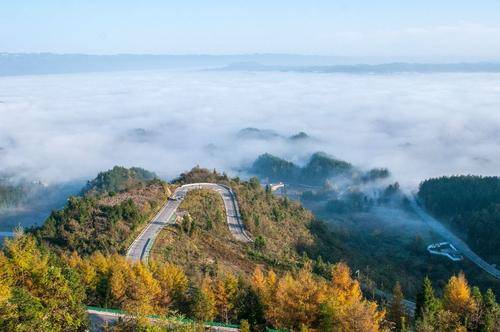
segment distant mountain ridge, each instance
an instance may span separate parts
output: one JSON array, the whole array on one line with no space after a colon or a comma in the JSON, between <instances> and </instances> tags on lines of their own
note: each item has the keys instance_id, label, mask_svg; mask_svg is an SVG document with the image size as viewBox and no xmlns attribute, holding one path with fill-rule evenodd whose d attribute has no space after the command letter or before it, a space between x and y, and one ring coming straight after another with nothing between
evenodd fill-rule
<instances>
[{"instance_id":1,"label":"distant mountain ridge","mask_svg":"<svg viewBox=\"0 0 500 332\"><path fill-rule=\"evenodd\" d=\"M258 157L249 168L248 172L264 180L275 182L283 181L292 184L298 184L314 186L323 186L327 180L339 176L343 177L357 183L366 183L372 181L389 178L390 174L389 170L385 168L374 168L367 171L361 170L350 163L327 154L323 152L315 152L309 158L306 164L302 167L286 160L268 153L263 154ZM298 136L302 136L299 132Z\"/></svg>"},{"instance_id":2,"label":"distant mountain ridge","mask_svg":"<svg viewBox=\"0 0 500 332\"><path fill-rule=\"evenodd\" d=\"M474 62L452 63L399 63L367 64L341 65L311 66L293 66L277 65L273 66L256 63L235 63L228 66L216 69L224 71L239 71L288 72L311 73L337 73L360 74L379 74L402 73L500 73L500 63L490 62Z\"/></svg>"},{"instance_id":3,"label":"distant mountain ridge","mask_svg":"<svg viewBox=\"0 0 500 332\"><path fill-rule=\"evenodd\" d=\"M348 57L312 55L284 54L238 54L218 55L196 54L118 54L108 55L74 54L34 53L0 53L0 76L21 75L57 74L70 73L123 71L130 70L155 70L179 68L214 68L227 66L233 63L255 63L267 65L289 65L293 66L316 65L326 65L334 63L350 63L355 60Z\"/></svg>"},{"instance_id":4,"label":"distant mountain ridge","mask_svg":"<svg viewBox=\"0 0 500 332\"><path fill-rule=\"evenodd\" d=\"M263 140L280 139L298 142L299 141L311 139L312 137L306 133L302 131L299 132L290 136L287 136L280 134L273 130L269 129L263 129L252 127L247 127L239 130L237 134L237 138L242 139L252 139Z\"/></svg>"},{"instance_id":5,"label":"distant mountain ridge","mask_svg":"<svg viewBox=\"0 0 500 332\"><path fill-rule=\"evenodd\" d=\"M270 181L282 181L294 183L299 183L311 185L323 185L327 179L334 176L346 174L353 170L353 166L349 163L335 158L323 152L317 152L312 154L308 162L305 166L301 167L293 163L267 153L259 156L250 168L250 172L262 178L266 178Z\"/></svg>"},{"instance_id":6,"label":"distant mountain ridge","mask_svg":"<svg viewBox=\"0 0 500 332\"><path fill-rule=\"evenodd\" d=\"M240 54L218 55L196 54L125 54L103 55L79 54L27 53L0 53L0 76L32 75L121 71L134 70L196 69L203 69L233 71L270 71L363 73L419 72L423 73L436 72L500 72L500 61L472 61L458 58L454 59L444 59L448 62L423 58L416 59L411 58L354 57L319 55L277 54Z\"/></svg>"}]
</instances>

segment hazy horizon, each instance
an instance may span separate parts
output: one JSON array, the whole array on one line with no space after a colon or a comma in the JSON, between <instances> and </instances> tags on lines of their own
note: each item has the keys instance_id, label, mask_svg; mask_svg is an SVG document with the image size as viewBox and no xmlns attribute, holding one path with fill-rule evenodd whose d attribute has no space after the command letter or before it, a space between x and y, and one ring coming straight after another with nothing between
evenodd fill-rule
<instances>
[{"instance_id":1,"label":"hazy horizon","mask_svg":"<svg viewBox=\"0 0 500 332\"><path fill-rule=\"evenodd\" d=\"M411 188L426 177L458 173L497 175L499 170L500 40L500 2L491 0L398 2L391 0L371 2L356 0L302 2L276 1L221 1L210 3L191 0L176 3L156 0L137 2L115 0L75 2L56 0L42 2L28 1L2 3L0 25L0 172L36 180L58 182L91 177L116 164L145 167L169 178L197 164L235 172L259 154L267 151L301 163L311 152L321 150L363 167L387 167L393 171L395 178ZM286 137L303 130L316 139L304 146L293 146L281 139L271 142L238 140L237 132L246 127L271 129ZM336 68L319 68L334 65L348 67Z\"/></svg>"},{"instance_id":2,"label":"hazy horizon","mask_svg":"<svg viewBox=\"0 0 500 332\"><path fill-rule=\"evenodd\" d=\"M399 3L392 0L369 2L359 0L339 1L292 2L279 0L271 2L259 0L250 2L234 1L207 2L192 0L177 2L150 0L139 2L110 0L105 2L93 0L82 2L71 2L60 0L41 1L28 0L21 2L5 2L0 13L0 52L14 53L35 52L105 54L125 53L176 54L233 54L278 53L333 54L344 56L418 57L431 55L443 57L500 58L500 44L498 38L500 27L497 14L500 10L500 2L491 0L467 1L445 0L437 2L429 0Z\"/></svg>"},{"instance_id":3,"label":"hazy horizon","mask_svg":"<svg viewBox=\"0 0 500 332\"><path fill-rule=\"evenodd\" d=\"M257 72L150 71L7 77L0 78L0 114L4 120L0 125L1 172L13 173L21 177L55 183L91 177L115 165L141 166L169 179L197 165L235 173L261 153L269 152L300 163L312 152L323 151L365 168L387 166L406 188L415 188L419 181L435 176L454 174L498 175L500 119L497 114L497 107L500 103L500 74L411 74L369 75ZM247 127L270 129L286 137L303 130L313 138L309 143L295 144L279 139L271 141L237 139L238 131Z\"/></svg>"}]
</instances>

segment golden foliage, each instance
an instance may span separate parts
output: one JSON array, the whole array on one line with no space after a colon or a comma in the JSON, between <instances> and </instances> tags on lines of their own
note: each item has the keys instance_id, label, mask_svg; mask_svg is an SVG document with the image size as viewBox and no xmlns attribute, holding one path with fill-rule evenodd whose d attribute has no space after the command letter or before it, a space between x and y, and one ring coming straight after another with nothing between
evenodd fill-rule
<instances>
[{"instance_id":1,"label":"golden foliage","mask_svg":"<svg viewBox=\"0 0 500 332\"><path fill-rule=\"evenodd\" d=\"M266 320L275 327L297 329L310 326L317 326L320 321L324 322L323 326L326 330L349 331L378 331L380 323L385 313L378 311L376 303L363 299L359 283L351 278L348 266L343 263L339 263L332 270L332 278L330 282L314 276L308 263L295 275L288 273L278 279L272 271L266 275L258 268L254 271L253 280L253 285L264 304Z\"/></svg>"},{"instance_id":2,"label":"golden foliage","mask_svg":"<svg viewBox=\"0 0 500 332\"><path fill-rule=\"evenodd\" d=\"M223 321L228 322L232 314L235 307L235 301L237 296L238 288L238 281L235 275L231 273L225 273L216 279L212 286L215 297L215 304L218 315L222 318Z\"/></svg>"},{"instance_id":3,"label":"golden foliage","mask_svg":"<svg viewBox=\"0 0 500 332\"><path fill-rule=\"evenodd\" d=\"M10 265L8 264L8 260L2 252L0 252L0 306L7 301L10 297L10 293L11 291L10 286L11 280Z\"/></svg>"},{"instance_id":4,"label":"golden foliage","mask_svg":"<svg viewBox=\"0 0 500 332\"><path fill-rule=\"evenodd\" d=\"M68 265L74 268L79 274L85 286L89 300L89 304L123 309L137 315L158 314L167 313L173 303L173 299L179 299L187 293L188 279L181 268L172 264L152 264L148 266L142 263L131 262L124 257L116 254L109 256L105 256L98 252L87 258L82 258L75 253L66 258Z\"/></svg>"},{"instance_id":5,"label":"golden foliage","mask_svg":"<svg viewBox=\"0 0 500 332\"><path fill-rule=\"evenodd\" d=\"M196 319L200 321L210 321L214 319L216 315L216 300L215 295L212 289L212 281L209 277L205 277L202 281L200 287L197 292L194 299L193 305L192 312Z\"/></svg>"},{"instance_id":6,"label":"golden foliage","mask_svg":"<svg viewBox=\"0 0 500 332\"><path fill-rule=\"evenodd\" d=\"M457 314L462 315L472 311L476 305L471 295L471 291L466 279L463 273L461 273L457 276L452 276L445 287L443 301L445 308L450 311Z\"/></svg>"},{"instance_id":7,"label":"golden foliage","mask_svg":"<svg viewBox=\"0 0 500 332\"><path fill-rule=\"evenodd\" d=\"M161 291L159 295L159 305L162 307L167 308L171 306L176 300L180 300L186 293L188 286L188 279L182 269L174 264L167 263L160 266L153 266L154 276L158 281Z\"/></svg>"},{"instance_id":8,"label":"golden foliage","mask_svg":"<svg viewBox=\"0 0 500 332\"><path fill-rule=\"evenodd\" d=\"M14 239L6 241L3 249L4 253L0 253L0 330L5 331L79 331L86 329L86 316L83 304L85 297L83 290L67 267L43 248L40 248L33 237L28 235L17 235Z\"/></svg>"}]
</instances>

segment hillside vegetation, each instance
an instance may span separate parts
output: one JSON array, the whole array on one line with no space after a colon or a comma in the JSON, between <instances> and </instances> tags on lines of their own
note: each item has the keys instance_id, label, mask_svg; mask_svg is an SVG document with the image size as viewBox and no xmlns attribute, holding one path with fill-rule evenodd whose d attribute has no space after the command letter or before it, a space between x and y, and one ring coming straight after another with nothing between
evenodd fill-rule
<instances>
[{"instance_id":1,"label":"hillside vegetation","mask_svg":"<svg viewBox=\"0 0 500 332\"><path fill-rule=\"evenodd\" d=\"M85 331L88 323L84 305L85 301L85 290L77 272L71 269L59 258L45 248L39 246L31 236L22 236L12 240L7 240L0 254L0 331Z\"/></svg>"},{"instance_id":2,"label":"hillside vegetation","mask_svg":"<svg viewBox=\"0 0 500 332\"><path fill-rule=\"evenodd\" d=\"M152 172L137 167L133 167L129 169L119 166L115 166L113 169L99 173L96 178L88 182L83 191L84 194L91 194L114 193L120 192L124 190L131 189L144 188L151 180L158 179L157 175Z\"/></svg>"},{"instance_id":3,"label":"hillside vegetation","mask_svg":"<svg viewBox=\"0 0 500 332\"><path fill-rule=\"evenodd\" d=\"M340 160L329 155L323 152L317 152L312 154L307 163L301 167L291 162L267 153L259 156L250 167L249 172L261 178L271 182L275 182L282 181L291 184L299 184L315 186L323 186L327 180L336 177L345 177L351 180L356 181L365 182L388 177L389 173L387 169L373 169L367 172L362 172L346 161Z\"/></svg>"},{"instance_id":4,"label":"hillside vegetation","mask_svg":"<svg viewBox=\"0 0 500 332\"><path fill-rule=\"evenodd\" d=\"M418 291L418 284L425 276L429 276L439 291L443 290L450 276L464 271L472 282L484 289L493 288L496 292L500 291L500 284L469 261L452 262L444 258L431 255L426 251L426 245L443 240L434 234L431 229L414 214L408 199L397 183L390 176L389 170L385 168L376 168L366 171L353 165L348 172L327 178L321 186L315 184L315 174L328 174L323 169L336 169L332 161L319 163L313 159L302 168L290 162L266 153L256 160L253 167L264 181L285 181L286 187L282 194L299 200L319 218L325 222L313 222L309 230L319 239L312 248L306 248L309 256L317 259L321 256L322 260L332 262L342 259L358 272L359 277L363 279L367 290L376 287L389 293L394 284L399 281L403 291L412 299ZM499 250L492 249L489 254L493 263L498 260L490 254ZM499 233L490 228L490 239ZM312 167L311 164L330 165L327 167ZM305 168L318 170L304 173ZM490 220L495 220L500 214L496 213ZM490 243L490 247L495 248L495 240ZM486 189L483 195L492 190ZM314 180L307 180L308 175ZM483 209L482 216L487 216ZM332 171L331 174L340 174Z\"/></svg>"},{"instance_id":5,"label":"hillside vegetation","mask_svg":"<svg viewBox=\"0 0 500 332\"><path fill-rule=\"evenodd\" d=\"M143 180L143 174L133 171L127 171L128 177L120 177L119 174L123 174L123 170L116 167L109 171L102 173L94 180L88 183L94 184L85 196L78 196L70 197L65 207L58 211L53 211L42 226L32 231L39 240L50 245L57 250L72 252L76 251L83 256L98 251L109 254L114 253L123 253L141 228L162 205L170 193L168 185L160 180ZM108 187L103 179L112 179L113 186ZM124 188L119 192L109 191L105 188Z\"/></svg>"},{"instance_id":6,"label":"hillside vegetation","mask_svg":"<svg viewBox=\"0 0 500 332\"><path fill-rule=\"evenodd\" d=\"M301 266L302 254L306 248L314 247L315 239L309 228L314 221L313 215L298 203L273 195L262 187L256 178L246 181L242 181L195 167L191 172L184 174L177 180L178 184L193 182L215 182L230 185L236 194L243 222L256 241L252 244L246 244L234 240L228 229L222 200L217 193L209 190L195 190L188 193L179 210L187 213L175 227L168 227L161 232L153 249L153 258L162 261L171 261L183 265L187 270L196 275L209 270L216 270L218 265L224 266L230 270L247 276L252 273L256 266L262 264L269 268L280 270L288 270Z\"/></svg>"},{"instance_id":7,"label":"hillside vegetation","mask_svg":"<svg viewBox=\"0 0 500 332\"><path fill-rule=\"evenodd\" d=\"M422 182L419 189L418 196L427 209L433 214L444 221L460 234L464 236L467 243L476 251L496 263L500 263L500 254L498 249L500 245L500 234L498 230L500 226L500 177L495 177L470 176L456 176L431 179Z\"/></svg>"},{"instance_id":8,"label":"hillside vegetation","mask_svg":"<svg viewBox=\"0 0 500 332\"><path fill-rule=\"evenodd\" d=\"M53 214L42 228L8 241L0 257L0 330L83 331L89 327L84 315L84 304L125 310L132 316L112 327L112 331L202 331L201 325L178 318L188 317L198 322L216 321L241 325L242 330L264 331L268 327L293 331L407 331L408 326L420 331L493 331L499 327L500 312L492 292L470 287L462 274L455 275L447 283L442 296L436 296L429 281L425 280L418 295L416 323L405 311L402 300L404 296L398 283L394 286L394 299L387 305L381 306L363 296L360 282L345 263L339 262L343 255L322 223L298 203L274 195L255 178L246 181L198 168L179 176L172 186L193 182L215 182L230 185L235 191L245 225L255 240L251 244L234 241L227 227L222 200L217 193L207 190L190 190L180 207L179 223L164 228L154 246L153 254L148 263L130 261L123 257L124 250L169 192L170 186L158 180L149 181L139 188L128 188L118 192L94 193L71 198L64 209ZM148 321L144 315L167 315L169 320Z\"/></svg>"}]
</instances>

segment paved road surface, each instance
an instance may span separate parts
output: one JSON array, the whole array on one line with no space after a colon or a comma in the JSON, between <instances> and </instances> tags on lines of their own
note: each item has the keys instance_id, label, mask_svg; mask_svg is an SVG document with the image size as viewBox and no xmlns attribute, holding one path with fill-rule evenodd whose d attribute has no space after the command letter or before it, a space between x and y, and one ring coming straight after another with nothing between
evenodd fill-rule
<instances>
[{"instance_id":1,"label":"paved road surface","mask_svg":"<svg viewBox=\"0 0 500 332\"><path fill-rule=\"evenodd\" d=\"M411 200L410 198L411 205L420 218L430 226L433 230L435 232L441 236L453 245L459 251L472 262L485 271L496 278L500 280L500 270L497 269L492 265L483 260L483 259L470 249L466 243L456 236L437 220L424 211L420 206L414 196Z\"/></svg>"},{"instance_id":2,"label":"paved road surface","mask_svg":"<svg viewBox=\"0 0 500 332\"><path fill-rule=\"evenodd\" d=\"M220 194L223 200L226 212L227 221L229 229L236 240L244 242L251 242L252 240L246 232L242 223L238 205L234 193L231 188L223 185L210 183L196 183L184 185L177 188L171 197L149 224L145 228L141 233L134 241L129 248L125 257L135 261L147 261L151 249L155 239L158 234L164 226L174 222L174 214L181 202L184 198L188 191L196 189L208 189L213 190Z\"/></svg>"},{"instance_id":3,"label":"paved road surface","mask_svg":"<svg viewBox=\"0 0 500 332\"><path fill-rule=\"evenodd\" d=\"M409 313L414 316L416 308L416 303L413 301L405 299L404 300L403 298L402 303L405 308L407 313ZM376 295L389 301L392 301L393 296L391 293L383 291L379 289L375 289L374 292Z\"/></svg>"},{"instance_id":4,"label":"paved road surface","mask_svg":"<svg viewBox=\"0 0 500 332\"><path fill-rule=\"evenodd\" d=\"M90 320L90 331L103 331L105 325L109 325L117 322L120 318L124 319L128 317L126 314L110 312L105 311L88 309L87 312L89 316ZM213 326L207 325L205 327L207 331L228 332L235 332L240 330L237 328ZM155 321L155 319L151 318L151 321Z\"/></svg>"}]
</instances>

